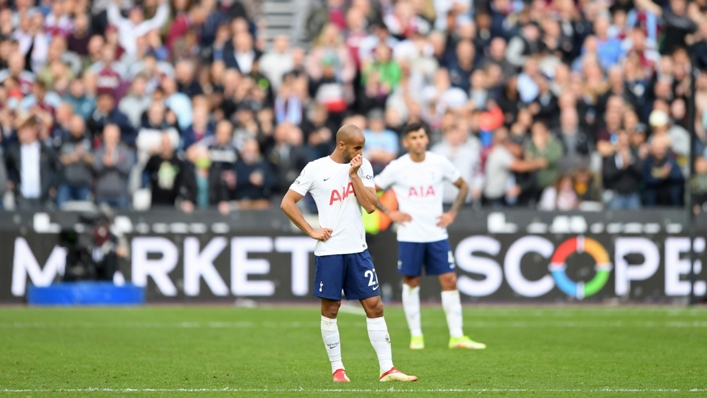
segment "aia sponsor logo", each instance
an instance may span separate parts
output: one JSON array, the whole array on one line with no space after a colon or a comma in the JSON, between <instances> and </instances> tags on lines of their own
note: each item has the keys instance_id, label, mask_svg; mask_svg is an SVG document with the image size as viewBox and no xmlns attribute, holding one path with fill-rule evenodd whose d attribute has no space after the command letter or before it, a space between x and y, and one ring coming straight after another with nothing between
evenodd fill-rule
<instances>
[{"instance_id":1,"label":"aia sponsor logo","mask_svg":"<svg viewBox=\"0 0 707 398\"><path fill-rule=\"evenodd\" d=\"M346 199L351 195L355 196L353 185L350 181L347 186L343 187L341 191L337 190L332 190L330 197L330 206L334 204L334 203L338 201L342 201Z\"/></svg>"},{"instance_id":2,"label":"aia sponsor logo","mask_svg":"<svg viewBox=\"0 0 707 398\"><path fill-rule=\"evenodd\" d=\"M423 187L425 186L415 187L414 186L409 188L408 197L410 198L414 197L418 197L422 198L430 196L435 196L435 191L433 186Z\"/></svg>"}]
</instances>

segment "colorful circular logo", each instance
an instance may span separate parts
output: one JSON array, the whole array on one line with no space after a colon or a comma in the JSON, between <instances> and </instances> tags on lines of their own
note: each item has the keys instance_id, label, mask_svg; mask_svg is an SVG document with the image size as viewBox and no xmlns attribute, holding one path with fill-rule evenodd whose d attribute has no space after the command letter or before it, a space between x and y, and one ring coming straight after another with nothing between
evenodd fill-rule
<instances>
[{"instance_id":1,"label":"colorful circular logo","mask_svg":"<svg viewBox=\"0 0 707 398\"><path fill-rule=\"evenodd\" d=\"M586 297L592 296L601 290L608 280L612 266L609 259L609 255L601 244L590 238L581 237L571 238L562 243L557 249L553 255L550 266L550 271L555 281L558 288L566 294L581 300ZM592 256L596 264L596 273L593 279L585 283L572 281L567 275L565 270L567 257L573 253L582 253L585 252Z\"/></svg>"}]
</instances>

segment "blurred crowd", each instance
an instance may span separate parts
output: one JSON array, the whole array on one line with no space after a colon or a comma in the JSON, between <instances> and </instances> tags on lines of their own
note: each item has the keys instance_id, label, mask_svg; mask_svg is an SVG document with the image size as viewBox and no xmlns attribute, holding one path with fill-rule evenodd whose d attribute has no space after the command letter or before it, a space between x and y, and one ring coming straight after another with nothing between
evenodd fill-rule
<instances>
[{"instance_id":1,"label":"blurred crowd","mask_svg":"<svg viewBox=\"0 0 707 398\"><path fill-rule=\"evenodd\" d=\"M406 122L420 122L428 126L432 151L449 157L472 187L467 202L476 206L537 208L542 210L617 209L685 205L688 185L699 208L707 201L707 0L603 0L313 0L304 24L309 37L307 46L297 47L284 35L267 44L263 32L268 27L238 0L0 0L0 192L8 208L36 209L89 200L119 208L177 207L186 212L213 206L225 214L233 209L265 209L283 195L307 162L332 153L336 129L347 122L360 126L366 134L364 155L378 172L405 151L399 133ZM445 190L445 201L451 203L457 193L451 183ZM695 100L695 120L689 120L690 102ZM691 149L690 129L698 136ZM694 74L696 95L690 91ZM688 178L692 163L697 173Z\"/></svg>"}]
</instances>

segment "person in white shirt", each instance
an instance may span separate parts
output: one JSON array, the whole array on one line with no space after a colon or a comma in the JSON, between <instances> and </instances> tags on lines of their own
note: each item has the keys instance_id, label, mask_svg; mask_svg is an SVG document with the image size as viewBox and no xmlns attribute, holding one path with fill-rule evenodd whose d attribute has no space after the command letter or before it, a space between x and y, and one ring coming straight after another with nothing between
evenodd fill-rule
<instances>
[{"instance_id":1,"label":"person in white shirt","mask_svg":"<svg viewBox=\"0 0 707 398\"><path fill-rule=\"evenodd\" d=\"M379 202L377 206L395 222L400 224L397 233L399 248L397 270L403 277L403 305L411 335L410 349L424 349L424 341L421 329L419 287L423 266L426 275L437 275L442 288L441 298L450 333L449 348L484 349L486 345L473 341L462 333L462 309L455 271L455 262L449 242L446 227L452 223L465 201L470 187L448 158L426 150L429 140L426 130L420 123L407 124L403 130L403 145L409 150L407 154L392 162L374 179L377 191L393 189L399 204L399 211L392 212ZM443 193L445 181L452 182L459 190L451 209L443 213Z\"/></svg>"},{"instance_id":2,"label":"person in white shirt","mask_svg":"<svg viewBox=\"0 0 707 398\"><path fill-rule=\"evenodd\" d=\"M339 333L336 319L342 298L342 290L348 300L359 299L367 315L367 328L370 341L377 354L380 368L380 381L416 381L417 377L404 374L393 366L390 338L387 330L376 272L367 248L361 210L362 206L369 214L375 211L378 200L375 189L371 164L361 156L365 141L362 130L353 125L345 125L336 133L336 149L331 155L309 163L291 186L282 201L281 208L298 228L317 241L315 251L315 269L314 296L321 298L321 332L331 365L334 382L350 382L342 362ZM317 204L320 228L314 229L305 219L296 205L309 191Z\"/></svg>"},{"instance_id":3,"label":"person in white shirt","mask_svg":"<svg viewBox=\"0 0 707 398\"><path fill-rule=\"evenodd\" d=\"M141 7L135 6L130 10L128 18L124 18L120 13L119 5L123 2L118 0L107 6L107 16L109 24L115 25L117 27L120 39L120 45L128 55L133 56L137 51L137 39L142 36L146 35L149 31L161 29L168 21L170 8L169 3L165 0L158 0L159 4L156 14L152 19L144 20L144 13Z\"/></svg>"}]
</instances>

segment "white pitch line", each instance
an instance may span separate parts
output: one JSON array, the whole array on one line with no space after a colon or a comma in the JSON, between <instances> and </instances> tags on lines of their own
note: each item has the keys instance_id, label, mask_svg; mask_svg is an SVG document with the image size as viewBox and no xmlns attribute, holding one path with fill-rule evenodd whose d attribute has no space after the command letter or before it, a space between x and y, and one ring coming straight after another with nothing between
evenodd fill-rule
<instances>
[{"instance_id":1,"label":"white pitch line","mask_svg":"<svg viewBox=\"0 0 707 398\"><path fill-rule=\"evenodd\" d=\"M649 388L595 388L560 389L484 388L454 389L397 389L393 387L385 389L306 389L302 388L296 389L264 389L232 388L226 387L221 389L213 388L122 388L76 388L54 389L8 389L0 390L0 393L37 393L60 392L80 393L91 392L126 393L215 393L224 392L228 393L249 392L267 393L304 392L331 393L345 392L366 393L457 393L461 392L476 393L493 393L497 392L506 393L545 393L556 392L565 393L569 392L580 393L595 393L599 392L620 393L682 393L691 392L696 393L707 392L707 388L679 389Z\"/></svg>"}]
</instances>

